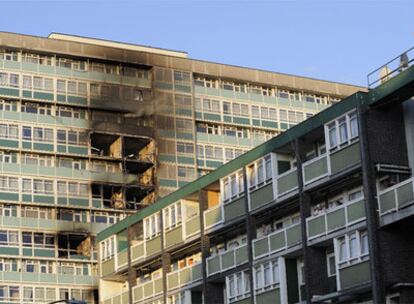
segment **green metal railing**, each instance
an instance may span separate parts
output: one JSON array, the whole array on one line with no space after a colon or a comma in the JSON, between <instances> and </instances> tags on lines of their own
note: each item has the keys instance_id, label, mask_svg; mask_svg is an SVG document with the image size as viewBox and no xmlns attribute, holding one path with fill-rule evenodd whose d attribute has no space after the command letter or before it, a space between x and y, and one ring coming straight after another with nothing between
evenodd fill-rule
<instances>
[{"instance_id":1,"label":"green metal railing","mask_svg":"<svg viewBox=\"0 0 414 304\"><path fill-rule=\"evenodd\" d=\"M389 213L396 212L401 209L410 206L414 204L414 178L410 178L389 188L382 191L378 192L378 198L379 212L381 216Z\"/></svg>"},{"instance_id":2,"label":"green metal railing","mask_svg":"<svg viewBox=\"0 0 414 304\"><path fill-rule=\"evenodd\" d=\"M207 258L207 274L208 276L228 270L236 267L247 262L248 262L247 247L248 245L244 244L239 246L220 253L214 256Z\"/></svg>"},{"instance_id":3,"label":"green metal railing","mask_svg":"<svg viewBox=\"0 0 414 304\"><path fill-rule=\"evenodd\" d=\"M168 291L186 286L192 284L202 281L202 263L198 263L193 265L171 272L167 274L167 287Z\"/></svg>"}]
</instances>

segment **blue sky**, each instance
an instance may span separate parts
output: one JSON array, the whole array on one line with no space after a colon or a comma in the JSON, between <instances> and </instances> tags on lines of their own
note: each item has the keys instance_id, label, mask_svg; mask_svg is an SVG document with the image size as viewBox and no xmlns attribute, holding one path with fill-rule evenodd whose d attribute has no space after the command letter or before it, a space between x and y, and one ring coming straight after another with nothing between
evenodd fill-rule
<instances>
[{"instance_id":1,"label":"blue sky","mask_svg":"<svg viewBox=\"0 0 414 304\"><path fill-rule=\"evenodd\" d=\"M0 0L1 15L0 22L0 30L5 31L44 36L54 31L187 51L191 58L251 67L280 72L354 84L366 85L366 74L403 51L414 45L414 1L395 0L391 1L367 1L359 0L339 1L335 0L245 1L228 0L216 1L155 1L111 1L107 0L83 1L8 1Z\"/></svg>"}]
</instances>

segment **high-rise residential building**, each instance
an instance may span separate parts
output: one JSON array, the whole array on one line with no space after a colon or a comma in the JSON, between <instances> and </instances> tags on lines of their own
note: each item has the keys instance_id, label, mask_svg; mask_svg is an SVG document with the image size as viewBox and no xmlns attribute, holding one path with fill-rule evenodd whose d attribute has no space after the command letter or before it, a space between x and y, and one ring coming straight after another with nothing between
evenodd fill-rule
<instances>
[{"instance_id":1,"label":"high-rise residential building","mask_svg":"<svg viewBox=\"0 0 414 304\"><path fill-rule=\"evenodd\" d=\"M368 92L358 92L202 177L98 234L100 278L99 288L100 304L150 303L155 304L199 304L338 303L414 303L414 239L412 233L414 213L414 180L412 170L414 163L414 82L413 51L409 60L406 54L397 58L395 68L381 67L381 77Z\"/></svg>"},{"instance_id":2,"label":"high-rise residential building","mask_svg":"<svg viewBox=\"0 0 414 304\"><path fill-rule=\"evenodd\" d=\"M362 88L349 85L191 59L183 52L61 34L52 34L47 38L1 32L0 38L0 303L44 303L67 298L83 299L89 303L98 302L98 278L96 235L101 230L172 192L302 121ZM159 221L155 219L146 228L159 232ZM171 216L179 216L177 209L171 209ZM126 242L127 235L117 237L120 242ZM319 151L326 149L320 142ZM159 246L154 242L154 253ZM283 165L288 166L288 156Z\"/></svg>"}]
</instances>

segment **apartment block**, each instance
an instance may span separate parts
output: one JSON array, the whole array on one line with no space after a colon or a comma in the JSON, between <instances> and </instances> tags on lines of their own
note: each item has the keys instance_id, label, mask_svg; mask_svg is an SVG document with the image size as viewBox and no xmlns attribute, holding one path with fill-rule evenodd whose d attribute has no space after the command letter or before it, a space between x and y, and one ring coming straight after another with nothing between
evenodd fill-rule
<instances>
[{"instance_id":1,"label":"apartment block","mask_svg":"<svg viewBox=\"0 0 414 304\"><path fill-rule=\"evenodd\" d=\"M97 304L99 272L96 236L98 232L153 203L157 199L168 194L236 157L360 89L354 86L191 59L183 52L54 33L47 38L0 32L0 303L43 303L72 298ZM128 235L118 235L118 240L127 245Z\"/></svg>"},{"instance_id":2,"label":"apartment block","mask_svg":"<svg viewBox=\"0 0 414 304\"><path fill-rule=\"evenodd\" d=\"M153 304L228 303L414 303L414 289L412 219L414 214L413 151L414 68L407 62L398 61L397 68L392 70L387 67L379 69L381 76L371 83L370 90L357 92L193 182L158 200L148 207L121 221L98 234L100 279L99 286L100 304L149 303Z\"/></svg>"}]
</instances>

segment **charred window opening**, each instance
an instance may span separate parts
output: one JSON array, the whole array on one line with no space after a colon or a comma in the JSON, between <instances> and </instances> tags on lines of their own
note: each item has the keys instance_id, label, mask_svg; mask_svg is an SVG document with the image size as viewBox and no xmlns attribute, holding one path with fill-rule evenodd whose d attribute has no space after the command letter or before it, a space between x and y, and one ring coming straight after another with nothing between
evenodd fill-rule
<instances>
[{"instance_id":1,"label":"charred window opening","mask_svg":"<svg viewBox=\"0 0 414 304\"><path fill-rule=\"evenodd\" d=\"M122 140L120 136L116 135L101 134L97 133L93 133L91 136L91 154L98 156L120 158L121 156L121 152Z\"/></svg>"},{"instance_id":2,"label":"charred window opening","mask_svg":"<svg viewBox=\"0 0 414 304\"><path fill-rule=\"evenodd\" d=\"M58 234L58 257L66 259L89 259L94 257L93 241L91 236L88 236L84 234L73 234L69 233L67 234Z\"/></svg>"}]
</instances>

